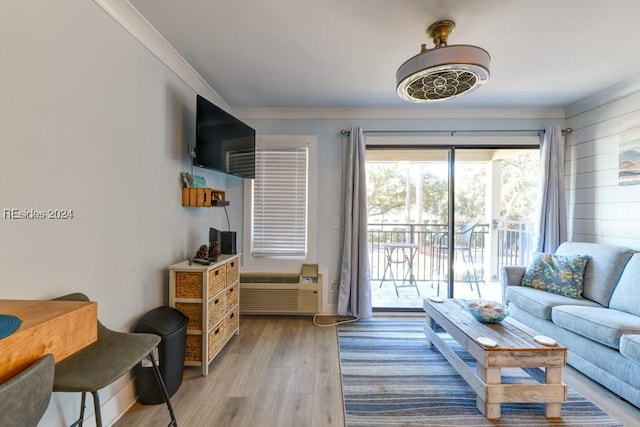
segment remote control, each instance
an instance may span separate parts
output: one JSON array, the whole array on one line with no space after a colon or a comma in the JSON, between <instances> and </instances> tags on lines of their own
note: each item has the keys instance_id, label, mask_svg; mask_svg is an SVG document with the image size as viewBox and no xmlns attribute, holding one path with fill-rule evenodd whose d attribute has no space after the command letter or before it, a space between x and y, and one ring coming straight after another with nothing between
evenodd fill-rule
<instances>
[{"instance_id":1,"label":"remote control","mask_svg":"<svg viewBox=\"0 0 640 427\"><path fill-rule=\"evenodd\" d=\"M212 262L206 259L198 258L194 258L193 261L194 262L198 264L206 265L210 265L211 263Z\"/></svg>"}]
</instances>

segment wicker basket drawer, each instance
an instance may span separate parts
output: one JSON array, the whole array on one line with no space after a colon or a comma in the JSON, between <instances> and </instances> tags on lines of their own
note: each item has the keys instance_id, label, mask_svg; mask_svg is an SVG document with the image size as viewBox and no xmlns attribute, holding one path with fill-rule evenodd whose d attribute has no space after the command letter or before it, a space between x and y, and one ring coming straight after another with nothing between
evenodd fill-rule
<instances>
[{"instance_id":1,"label":"wicker basket drawer","mask_svg":"<svg viewBox=\"0 0 640 427\"><path fill-rule=\"evenodd\" d=\"M174 307L188 317L188 321L187 330L202 330L202 304L198 303L187 303L177 302Z\"/></svg>"},{"instance_id":2,"label":"wicker basket drawer","mask_svg":"<svg viewBox=\"0 0 640 427\"><path fill-rule=\"evenodd\" d=\"M225 292L211 299L208 303L208 314L209 328L213 327L218 323L225 317L226 309L226 297Z\"/></svg>"},{"instance_id":3,"label":"wicker basket drawer","mask_svg":"<svg viewBox=\"0 0 640 427\"><path fill-rule=\"evenodd\" d=\"M219 325L209 332L208 341L208 358L210 359L224 346L226 335L226 330L225 321L223 320Z\"/></svg>"},{"instance_id":4,"label":"wicker basket drawer","mask_svg":"<svg viewBox=\"0 0 640 427\"><path fill-rule=\"evenodd\" d=\"M191 272L177 271L175 279L176 286L175 297L180 298L202 298L202 292L203 284L202 280L203 276L201 272Z\"/></svg>"},{"instance_id":5,"label":"wicker basket drawer","mask_svg":"<svg viewBox=\"0 0 640 427\"><path fill-rule=\"evenodd\" d=\"M233 335L239 327L239 307L238 306L232 311L228 312L225 318L226 328L226 337Z\"/></svg>"},{"instance_id":6,"label":"wicker basket drawer","mask_svg":"<svg viewBox=\"0 0 640 427\"><path fill-rule=\"evenodd\" d=\"M225 264L219 267L209 271L208 282L208 294L209 298L210 298L224 290L226 281L226 273Z\"/></svg>"},{"instance_id":7,"label":"wicker basket drawer","mask_svg":"<svg viewBox=\"0 0 640 427\"><path fill-rule=\"evenodd\" d=\"M239 289L238 283L235 284L227 288L226 293L226 310L230 310L233 306L237 305L238 301L238 297Z\"/></svg>"},{"instance_id":8,"label":"wicker basket drawer","mask_svg":"<svg viewBox=\"0 0 640 427\"><path fill-rule=\"evenodd\" d=\"M226 284L229 285L234 283L238 281L239 279L239 259L234 259L226 264L227 266L227 273L226 271L227 279Z\"/></svg>"},{"instance_id":9,"label":"wicker basket drawer","mask_svg":"<svg viewBox=\"0 0 640 427\"><path fill-rule=\"evenodd\" d=\"M194 362L200 362L202 359L202 335L195 335L187 334L186 338L185 355L185 361Z\"/></svg>"}]
</instances>

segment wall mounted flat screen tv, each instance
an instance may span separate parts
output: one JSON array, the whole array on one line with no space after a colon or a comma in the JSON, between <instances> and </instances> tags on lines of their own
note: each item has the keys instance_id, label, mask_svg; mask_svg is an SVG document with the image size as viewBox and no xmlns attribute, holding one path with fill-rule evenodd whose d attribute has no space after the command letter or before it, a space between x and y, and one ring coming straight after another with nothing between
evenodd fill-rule
<instances>
[{"instance_id":1,"label":"wall mounted flat screen tv","mask_svg":"<svg viewBox=\"0 0 640 427\"><path fill-rule=\"evenodd\" d=\"M194 165L200 167L219 171L225 173L251 179L255 178L255 130L241 121L210 102L198 94L197 99L196 126L196 139Z\"/></svg>"}]
</instances>

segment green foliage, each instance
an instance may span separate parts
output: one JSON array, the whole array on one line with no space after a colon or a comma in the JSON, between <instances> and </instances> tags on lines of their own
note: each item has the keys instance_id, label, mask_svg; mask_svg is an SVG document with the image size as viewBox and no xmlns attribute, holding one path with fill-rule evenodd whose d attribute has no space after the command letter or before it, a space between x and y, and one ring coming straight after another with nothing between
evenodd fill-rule
<instances>
[{"instance_id":1,"label":"green foliage","mask_svg":"<svg viewBox=\"0 0 640 427\"><path fill-rule=\"evenodd\" d=\"M445 176L444 179L426 171L423 175L423 185L422 189L423 197L423 207L424 219L434 221L438 223L446 223L447 219L448 205L447 199L448 197L448 182Z\"/></svg>"},{"instance_id":2,"label":"green foliage","mask_svg":"<svg viewBox=\"0 0 640 427\"><path fill-rule=\"evenodd\" d=\"M368 216L381 215L387 214L394 210L400 211L404 209L406 192L405 183L405 179L398 167L398 163L378 162L367 162L367 186Z\"/></svg>"},{"instance_id":3,"label":"green foliage","mask_svg":"<svg viewBox=\"0 0 640 427\"><path fill-rule=\"evenodd\" d=\"M456 187L455 191L456 199L456 219L458 223L464 223L479 220L483 220L485 216L486 190L486 178L487 163L478 163L464 162L456 165L455 175L456 177Z\"/></svg>"},{"instance_id":4,"label":"green foliage","mask_svg":"<svg viewBox=\"0 0 640 427\"><path fill-rule=\"evenodd\" d=\"M529 222L533 221L536 209L536 201L539 185L539 172L540 163L538 150L521 151L518 155L503 160L502 165L501 182L502 186L501 191L501 220L522 221Z\"/></svg>"},{"instance_id":5,"label":"green foliage","mask_svg":"<svg viewBox=\"0 0 640 427\"><path fill-rule=\"evenodd\" d=\"M418 165L422 171L422 210L421 217L424 222L446 223L448 210L448 179L442 168L442 162L418 162L400 161L396 162L372 161L367 163L367 191L369 216L403 216L406 210L406 203L408 198L411 209L415 212L416 196L416 181ZM535 209L539 175L539 150L518 150L514 155L501 160L501 220L532 222ZM456 217L458 224L478 220L485 220L486 188L488 168L488 162L457 162L455 171ZM407 174L411 174L411 180L407 184Z\"/></svg>"}]
</instances>

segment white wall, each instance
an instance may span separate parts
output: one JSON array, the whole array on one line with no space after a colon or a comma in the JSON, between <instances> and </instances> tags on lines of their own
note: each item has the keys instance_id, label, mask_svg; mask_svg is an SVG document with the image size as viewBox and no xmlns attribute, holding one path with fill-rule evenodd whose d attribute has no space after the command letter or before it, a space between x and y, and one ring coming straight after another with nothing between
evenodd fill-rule
<instances>
[{"instance_id":1,"label":"white wall","mask_svg":"<svg viewBox=\"0 0 640 427\"><path fill-rule=\"evenodd\" d=\"M72 209L74 217L68 220L11 220L0 217L0 298L46 299L81 290L98 303L99 317L108 327L127 331L141 314L167 302L168 277L166 267L193 254L199 244L207 242L208 227L227 228L223 209L182 208L180 172L191 168L186 152L187 141L195 139L195 92L93 2L65 0L49 1L4 0L0 16L0 51L2 67L0 78L0 213L7 209ZM41 425L52 426L70 425L77 415L80 395L55 394ZM207 178L211 186L229 190L232 229L242 225L242 180L196 169ZM104 418L107 423L134 402L131 384L126 378L101 393L105 409Z\"/></svg>"},{"instance_id":2,"label":"white wall","mask_svg":"<svg viewBox=\"0 0 640 427\"><path fill-rule=\"evenodd\" d=\"M567 107L567 125L574 130L566 139L566 178L568 198L568 216L569 240L593 242L627 246L640 250L640 185L626 186L618 186L619 141L626 130L640 126L640 89L637 80L622 83L602 93L593 96Z\"/></svg>"}]
</instances>

